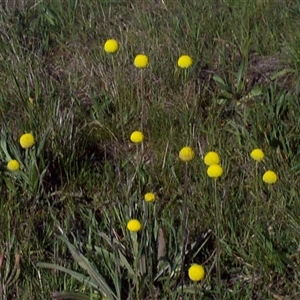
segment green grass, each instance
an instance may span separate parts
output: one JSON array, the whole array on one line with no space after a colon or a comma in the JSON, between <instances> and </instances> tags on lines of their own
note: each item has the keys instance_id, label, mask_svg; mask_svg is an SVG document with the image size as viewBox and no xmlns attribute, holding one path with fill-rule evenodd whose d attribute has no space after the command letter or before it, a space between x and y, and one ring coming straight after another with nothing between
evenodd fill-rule
<instances>
[{"instance_id":1,"label":"green grass","mask_svg":"<svg viewBox=\"0 0 300 300\"><path fill-rule=\"evenodd\" d=\"M92 0L88 1L28 1L26 5L17 0L0 7L0 118L1 122L0 149L0 299L50 299L53 292L69 291L87 296L80 299L299 299L299 240L300 228L299 179L300 167L299 130L300 110L299 106L300 34L300 2L288 0L224 1L199 0L129 1ZM208 178L203 160L204 154L211 150L219 152L224 173L217 181L215 200L213 179ZM198 295L194 296L194 286L186 273L192 262L205 266L206 276L197 286ZM26 132L32 132L36 139L35 147L25 150L18 145L19 137ZM194 149L196 156L187 166L178 157L179 150L187 145ZM127 220L138 217L144 228L135 237L126 230ZM148 54L150 63L145 70L134 69L133 60L138 53ZM119 52L112 55L105 53L103 46L108 38L115 38L120 44ZM193 65L187 71L177 68L177 60L182 53L193 57ZM273 185L267 186L261 179L267 169L275 171L280 179ZM135 130L142 130L145 136L144 145L133 145L128 137ZM249 155L253 148L262 148L266 156L263 162L256 164ZM13 174L5 168L9 159L18 159L23 167ZM68 274L57 270L58 266L89 276L89 281L78 275L77 280ZM151 191L158 197L154 203L144 203L144 193ZM101 297L105 281L113 296ZM182 263L182 248L184 239L187 252ZM218 277L217 254L220 255L220 283ZM158 250L163 248L163 260L158 260ZM218 225L216 221L216 210L220 213ZM220 250L216 253L218 235Z\"/></svg>"}]
</instances>

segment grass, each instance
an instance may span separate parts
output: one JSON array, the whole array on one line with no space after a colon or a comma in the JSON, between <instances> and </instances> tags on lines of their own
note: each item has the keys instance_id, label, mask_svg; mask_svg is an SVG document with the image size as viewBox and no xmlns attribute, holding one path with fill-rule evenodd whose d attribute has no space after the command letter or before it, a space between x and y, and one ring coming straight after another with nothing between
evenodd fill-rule
<instances>
[{"instance_id":1,"label":"grass","mask_svg":"<svg viewBox=\"0 0 300 300\"><path fill-rule=\"evenodd\" d=\"M106 299L299 299L299 235L300 231L299 178L299 90L300 2L287 0L225 1L130 1L34 1L4 1L0 11L0 116L1 120L0 167L0 206L2 213L0 220L0 299L64 299L68 291L82 295L72 295L71 299L101 299L105 289ZM211 150L219 152L224 173L216 182L207 177L203 157ZM204 265L206 277L195 286L186 273L193 262ZM25 150L18 145L19 137L26 132L32 132L36 139L35 147ZM196 156L187 166L178 157L179 150L186 145L194 149ZM133 66L133 58L140 53L148 54L150 64L146 69L138 70ZM114 37L121 45L117 54L109 55L103 49L104 41ZM177 68L177 60L182 53L193 57L193 65L185 71ZM138 233L129 233L125 226L131 217L142 221L143 229ZM273 185L266 185L261 178L267 169L275 171L280 179ZM146 137L141 146L130 143L130 133L141 129ZM253 148L262 148L266 156L263 162L256 164L249 155ZM21 162L21 171L8 172L6 164L10 158ZM156 194L155 202L146 204L142 198L148 191ZM68 270L79 272L73 278Z\"/></svg>"}]
</instances>

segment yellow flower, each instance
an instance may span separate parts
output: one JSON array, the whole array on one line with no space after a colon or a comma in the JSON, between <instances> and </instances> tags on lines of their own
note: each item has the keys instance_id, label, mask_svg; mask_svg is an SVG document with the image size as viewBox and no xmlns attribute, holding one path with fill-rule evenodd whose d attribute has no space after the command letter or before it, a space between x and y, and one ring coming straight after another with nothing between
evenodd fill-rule
<instances>
[{"instance_id":1,"label":"yellow flower","mask_svg":"<svg viewBox=\"0 0 300 300\"><path fill-rule=\"evenodd\" d=\"M136 219L131 219L127 224L127 229L132 232L138 232L142 227L141 223Z\"/></svg>"},{"instance_id":2,"label":"yellow flower","mask_svg":"<svg viewBox=\"0 0 300 300\"><path fill-rule=\"evenodd\" d=\"M35 144L35 140L33 135L30 133L25 133L27 134L23 134L20 138L20 144L22 148L26 149L31 147Z\"/></svg>"},{"instance_id":3,"label":"yellow flower","mask_svg":"<svg viewBox=\"0 0 300 300\"><path fill-rule=\"evenodd\" d=\"M186 55L183 55L179 57L178 62L178 66L181 68L189 68L192 64L192 58L190 56Z\"/></svg>"},{"instance_id":4,"label":"yellow flower","mask_svg":"<svg viewBox=\"0 0 300 300\"><path fill-rule=\"evenodd\" d=\"M190 280L195 281L199 281L203 279L205 275L205 271L203 266L201 265L196 264L192 264L188 271L188 273Z\"/></svg>"},{"instance_id":5,"label":"yellow flower","mask_svg":"<svg viewBox=\"0 0 300 300\"><path fill-rule=\"evenodd\" d=\"M119 47L118 42L114 39L110 39L106 41L104 45L104 50L108 53L113 53L117 51Z\"/></svg>"},{"instance_id":6,"label":"yellow flower","mask_svg":"<svg viewBox=\"0 0 300 300\"><path fill-rule=\"evenodd\" d=\"M215 164L219 164L220 162L220 158L217 152L211 151L207 153L204 158L204 163L208 166Z\"/></svg>"},{"instance_id":7,"label":"yellow flower","mask_svg":"<svg viewBox=\"0 0 300 300\"><path fill-rule=\"evenodd\" d=\"M277 174L273 171L269 170L265 172L263 176L263 180L265 183L272 184L276 182L278 178Z\"/></svg>"},{"instance_id":8,"label":"yellow flower","mask_svg":"<svg viewBox=\"0 0 300 300\"><path fill-rule=\"evenodd\" d=\"M144 140L144 136L142 132L140 131L136 131L132 132L132 133L130 137L130 140L134 143L140 143Z\"/></svg>"},{"instance_id":9,"label":"yellow flower","mask_svg":"<svg viewBox=\"0 0 300 300\"><path fill-rule=\"evenodd\" d=\"M147 56L143 54L140 54L135 57L134 62L135 67L139 68L143 68L147 67L147 66L149 62L148 56Z\"/></svg>"},{"instance_id":10,"label":"yellow flower","mask_svg":"<svg viewBox=\"0 0 300 300\"><path fill-rule=\"evenodd\" d=\"M218 164L213 164L209 166L207 170L207 175L212 178L216 178L220 177L223 173L223 168Z\"/></svg>"},{"instance_id":11,"label":"yellow flower","mask_svg":"<svg viewBox=\"0 0 300 300\"><path fill-rule=\"evenodd\" d=\"M147 202L151 202L155 200L155 194L150 192L148 194L147 192L144 196L144 200Z\"/></svg>"},{"instance_id":12,"label":"yellow flower","mask_svg":"<svg viewBox=\"0 0 300 300\"><path fill-rule=\"evenodd\" d=\"M187 162L191 161L194 158L195 154L192 148L188 147L184 147L180 150L179 155L179 157L182 161Z\"/></svg>"},{"instance_id":13,"label":"yellow flower","mask_svg":"<svg viewBox=\"0 0 300 300\"><path fill-rule=\"evenodd\" d=\"M264 156L265 156L263 151L260 149L257 148L253 150L250 154L251 158L255 160L255 161L259 161L263 160Z\"/></svg>"},{"instance_id":14,"label":"yellow flower","mask_svg":"<svg viewBox=\"0 0 300 300\"><path fill-rule=\"evenodd\" d=\"M13 159L14 160L10 160L7 164L7 169L11 171L16 171L20 169L20 165L18 161Z\"/></svg>"}]
</instances>

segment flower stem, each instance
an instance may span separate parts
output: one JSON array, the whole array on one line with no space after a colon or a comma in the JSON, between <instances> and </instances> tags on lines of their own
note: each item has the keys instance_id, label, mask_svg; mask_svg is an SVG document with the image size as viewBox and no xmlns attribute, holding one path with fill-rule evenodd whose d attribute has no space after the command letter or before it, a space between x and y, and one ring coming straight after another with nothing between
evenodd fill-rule
<instances>
[{"instance_id":1,"label":"flower stem","mask_svg":"<svg viewBox=\"0 0 300 300\"><path fill-rule=\"evenodd\" d=\"M196 280L194 283L194 294L193 299L196 300L197 300L198 287L197 289L198 286Z\"/></svg>"},{"instance_id":2,"label":"flower stem","mask_svg":"<svg viewBox=\"0 0 300 300\"><path fill-rule=\"evenodd\" d=\"M217 295L217 299L221 299L221 281L220 262L220 228L221 210L219 198L217 194L217 181L215 178L214 183L214 195L215 203L216 223L216 275Z\"/></svg>"},{"instance_id":3,"label":"flower stem","mask_svg":"<svg viewBox=\"0 0 300 300\"><path fill-rule=\"evenodd\" d=\"M181 286L182 298L183 296L184 274L185 259L186 251L186 247L188 239L188 233L189 235L188 228L188 208L187 204L188 184L188 165L186 162L185 167L184 187L183 203L183 207L182 228L182 253L181 272Z\"/></svg>"},{"instance_id":4,"label":"flower stem","mask_svg":"<svg viewBox=\"0 0 300 300\"><path fill-rule=\"evenodd\" d=\"M135 274L134 279L135 281L136 295L135 299L139 300L140 299L139 296L139 262L138 247L137 234L136 232L132 232L131 235L133 243L133 247L134 263L134 268Z\"/></svg>"}]
</instances>

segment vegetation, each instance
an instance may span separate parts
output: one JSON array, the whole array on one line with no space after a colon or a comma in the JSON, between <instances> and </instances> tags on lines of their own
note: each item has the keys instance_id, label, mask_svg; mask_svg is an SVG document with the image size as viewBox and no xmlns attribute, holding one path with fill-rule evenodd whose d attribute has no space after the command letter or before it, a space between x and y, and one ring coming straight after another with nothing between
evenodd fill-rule
<instances>
[{"instance_id":1,"label":"vegetation","mask_svg":"<svg viewBox=\"0 0 300 300\"><path fill-rule=\"evenodd\" d=\"M299 154L300 124L299 88L300 52L300 0L282 0L201 0L131 0L63 0L1 1L0 16L0 114L1 121L0 164L0 299L9 299L294 299L299 298L300 172ZM220 157L220 166L207 172L204 156L214 150ZM109 39L115 39L119 45L115 53L105 52L104 43ZM180 55L192 57L192 65L181 69L177 64ZM252 157L249 153L256 148L263 150ZM133 64L137 54L146 54L140 60ZM134 131L138 131L137 140L129 138ZM20 136L29 133L22 142ZM190 60L185 57L182 67Z\"/></svg>"}]
</instances>

